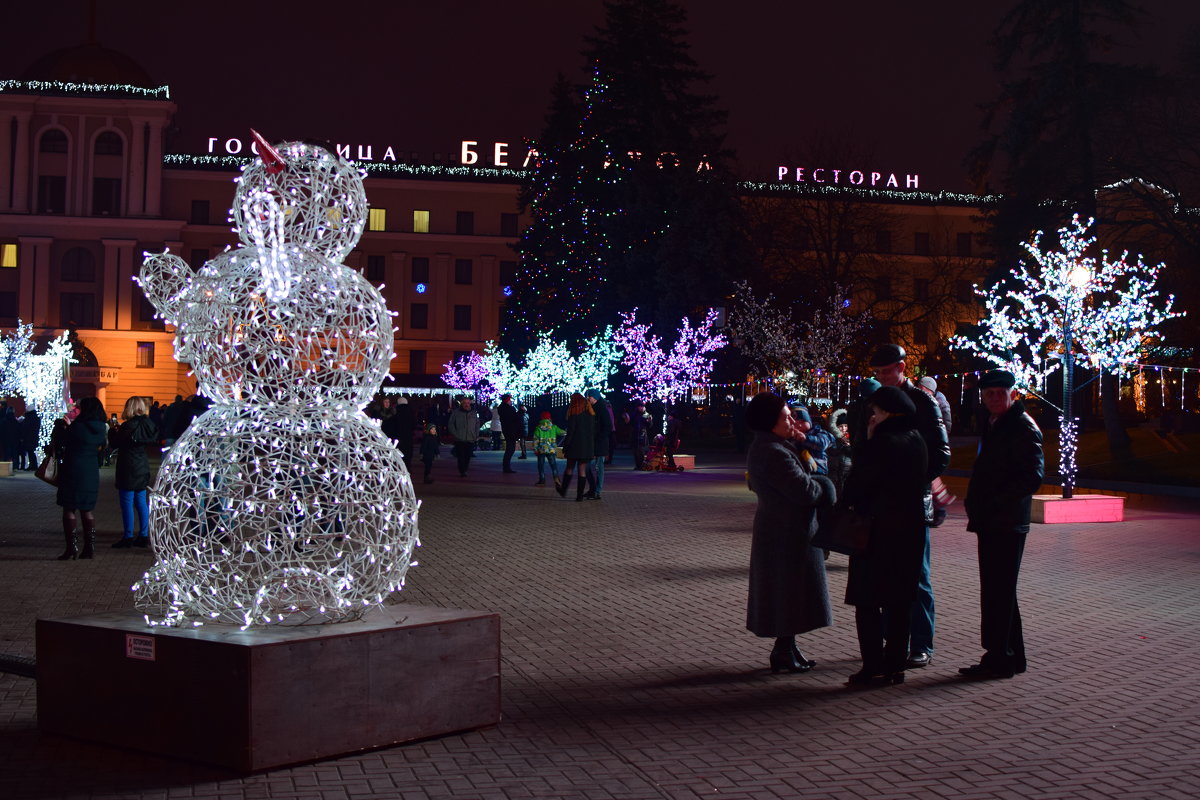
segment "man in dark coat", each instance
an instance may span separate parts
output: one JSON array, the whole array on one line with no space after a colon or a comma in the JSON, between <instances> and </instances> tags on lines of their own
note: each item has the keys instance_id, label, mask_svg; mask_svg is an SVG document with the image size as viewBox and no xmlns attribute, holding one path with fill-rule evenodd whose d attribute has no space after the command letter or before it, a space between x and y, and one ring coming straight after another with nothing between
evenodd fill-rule
<instances>
[{"instance_id":1,"label":"man in dark coat","mask_svg":"<svg viewBox=\"0 0 1200 800\"><path fill-rule=\"evenodd\" d=\"M36 470L39 465L39 460L36 452L39 442L41 421L36 409L29 408L21 419L21 446L25 453L26 468L29 472Z\"/></svg>"},{"instance_id":2,"label":"man in dark coat","mask_svg":"<svg viewBox=\"0 0 1200 800\"><path fill-rule=\"evenodd\" d=\"M458 406L450 413L447 424L447 430L454 440L453 446L460 476L466 477L470 461L479 435L480 425L480 420L476 412L472 407L471 397L464 395L457 396Z\"/></svg>"},{"instance_id":3,"label":"man in dark coat","mask_svg":"<svg viewBox=\"0 0 1200 800\"><path fill-rule=\"evenodd\" d=\"M411 468L411 463L413 448L414 413L406 397L399 397L396 401L393 413L381 420L381 430L395 445L401 453L407 467Z\"/></svg>"},{"instance_id":4,"label":"man in dark coat","mask_svg":"<svg viewBox=\"0 0 1200 800\"><path fill-rule=\"evenodd\" d=\"M522 438L521 418L513 403L513 396L507 393L501 396L501 402L497 409L500 423L500 428L505 443L502 464L504 473L515 473L511 466L511 461L513 457L518 440Z\"/></svg>"},{"instance_id":5,"label":"man in dark coat","mask_svg":"<svg viewBox=\"0 0 1200 800\"><path fill-rule=\"evenodd\" d=\"M594 489L587 493L587 497L594 499L601 499L604 485L604 474L610 451L610 442L615 431L614 418L609 404L598 389L593 388L586 391L585 395L595 414L594 429L594 457L591 469L594 475Z\"/></svg>"},{"instance_id":6,"label":"man in dark coat","mask_svg":"<svg viewBox=\"0 0 1200 800\"><path fill-rule=\"evenodd\" d=\"M1024 545L1030 526L1032 496L1044 479L1044 463L1041 432L1018 398L1013 373L994 369L981 379L982 401L991 416L981 438L979 453L972 472L965 501L968 518L967 530L977 533L981 596L981 640L985 652L980 663L958 670L968 678L1007 678L1026 671L1026 656L1016 592Z\"/></svg>"},{"instance_id":7,"label":"man in dark coat","mask_svg":"<svg viewBox=\"0 0 1200 800\"><path fill-rule=\"evenodd\" d=\"M637 400L632 410L628 412L630 432L631 447L633 451L634 470L642 470L645 462L645 452L648 447L651 419L642 400Z\"/></svg>"},{"instance_id":8,"label":"man in dark coat","mask_svg":"<svg viewBox=\"0 0 1200 800\"><path fill-rule=\"evenodd\" d=\"M902 390L916 407L916 428L927 448L927 467L925 477L928 486L925 493L926 520L925 547L921 581L913 608L912 617L909 667L925 667L932 660L935 623L935 602L930 578L929 525L933 522L934 508L931 483L949 466L950 454L948 435L941 421L941 416L935 400L905 377L906 355L904 348L896 344L886 344L877 349L870 362L876 378L882 386L893 386Z\"/></svg>"}]
</instances>

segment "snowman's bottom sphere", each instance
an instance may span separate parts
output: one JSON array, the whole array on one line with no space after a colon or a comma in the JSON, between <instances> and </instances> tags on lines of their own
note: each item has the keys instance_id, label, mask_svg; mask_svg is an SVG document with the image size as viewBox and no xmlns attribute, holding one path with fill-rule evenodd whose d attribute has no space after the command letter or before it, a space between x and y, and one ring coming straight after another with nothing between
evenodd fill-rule
<instances>
[{"instance_id":1,"label":"snowman's bottom sphere","mask_svg":"<svg viewBox=\"0 0 1200 800\"><path fill-rule=\"evenodd\" d=\"M153 624L176 625L210 621L249 625L321 623L355 619L400 588L418 542L417 501L400 451L354 406L316 410L216 406L194 421L165 457L150 497L150 528L156 563L135 587L136 604Z\"/></svg>"}]
</instances>

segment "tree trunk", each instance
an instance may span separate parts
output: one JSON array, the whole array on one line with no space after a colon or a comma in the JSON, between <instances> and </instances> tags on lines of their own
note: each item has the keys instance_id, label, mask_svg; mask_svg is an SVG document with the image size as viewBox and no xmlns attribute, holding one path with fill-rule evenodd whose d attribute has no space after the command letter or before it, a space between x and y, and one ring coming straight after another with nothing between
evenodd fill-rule
<instances>
[{"instance_id":1,"label":"tree trunk","mask_svg":"<svg viewBox=\"0 0 1200 800\"><path fill-rule=\"evenodd\" d=\"M1131 439L1121 422L1118 403L1118 383L1115 375L1109 372L1104 372L1101 377L1102 412L1105 429L1108 439L1110 453L1115 461L1121 461L1128 462L1133 456Z\"/></svg>"}]
</instances>

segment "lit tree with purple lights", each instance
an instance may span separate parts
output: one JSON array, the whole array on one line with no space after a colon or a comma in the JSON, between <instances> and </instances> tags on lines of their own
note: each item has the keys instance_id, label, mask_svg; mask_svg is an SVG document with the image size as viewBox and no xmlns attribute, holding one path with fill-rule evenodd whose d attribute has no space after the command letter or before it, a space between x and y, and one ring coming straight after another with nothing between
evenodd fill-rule
<instances>
[{"instance_id":1,"label":"lit tree with purple lights","mask_svg":"<svg viewBox=\"0 0 1200 800\"><path fill-rule=\"evenodd\" d=\"M676 342L669 350L664 350L661 338L651 333L651 325L637 323L637 309L620 314L621 323L614 333L615 342L626 353L622 363L629 369L630 380L624 387L631 396L651 400L660 400L667 403L683 397L692 387L706 383L714 365L712 353L728 344L725 335L712 332L718 316L717 310L710 308L702 322L694 328L686 317L681 321Z\"/></svg>"}]
</instances>

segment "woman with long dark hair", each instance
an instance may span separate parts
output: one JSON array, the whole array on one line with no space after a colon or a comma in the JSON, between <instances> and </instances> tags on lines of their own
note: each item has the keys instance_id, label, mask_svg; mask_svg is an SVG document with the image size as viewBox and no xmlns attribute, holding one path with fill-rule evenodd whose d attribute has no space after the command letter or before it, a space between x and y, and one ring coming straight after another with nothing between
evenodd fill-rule
<instances>
[{"instance_id":1,"label":"woman with long dark hair","mask_svg":"<svg viewBox=\"0 0 1200 800\"><path fill-rule=\"evenodd\" d=\"M595 437L595 413L591 405L581 393L572 393L567 414L567 433L563 443L563 448L566 465L562 482L558 488L559 495L565 497L575 471L579 472L576 501L582 501L586 490L585 483L590 481L590 475L586 468L595 455L594 441Z\"/></svg>"},{"instance_id":2,"label":"woman with long dark hair","mask_svg":"<svg viewBox=\"0 0 1200 800\"><path fill-rule=\"evenodd\" d=\"M78 405L79 413L74 419L61 427L50 445L61 464L56 502L63 509L62 520L66 548L57 560L93 559L96 533L93 513L99 494L99 469L107 439L106 413L100 401L94 397L82 398ZM79 551L76 535L77 512L83 520L84 547Z\"/></svg>"},{"instance_id":3,"label":"woman with long dark hair","mask_svg":"<svg viewBox=\"0 0 1200 800\"><path fill-rule=\"evenodd\" d=\"M796 647L796 635L833 624L822 552L810 544L816 532L816 509L834 504L836 498L833 485L827 477L809 472L793 442L796 436L804 436L793 424L792 412L781 397L766 391L755 396L746 408L746 426L756 433L747 453L747 469L750 485L758 498L751 543L747 628L757 636L775 638L769 662L773 672L806 672L816 664Z\"/></svg>"}]
</instances>

